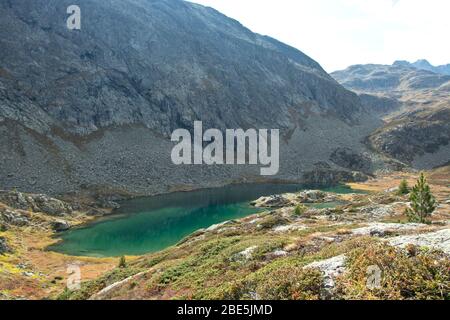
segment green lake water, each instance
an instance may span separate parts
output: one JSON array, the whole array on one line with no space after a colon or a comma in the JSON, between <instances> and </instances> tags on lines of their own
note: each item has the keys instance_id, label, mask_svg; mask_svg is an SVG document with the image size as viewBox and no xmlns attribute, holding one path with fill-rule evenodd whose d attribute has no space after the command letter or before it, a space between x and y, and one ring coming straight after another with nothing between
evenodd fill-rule
<instances>
[{"instance_id":1,"label":"green lake water","mask_svg":"<svg viewBox=\"0 0 450 320\"><path fill-rule=\"evenodd\" d=\"M159 251L176 244L185 237L197 230L203 228L226 221L246 217L261 210L250 206L250 202L262 196L291 192L301 191L305 187L297 185L267 184L265 185L237 185L214 189L208 189L190 192L176 193L144 198L140 198L121 202L121 208L117 210L115 215L84 227L71 230L67 232L60 234L61 242L47 249L76 256L110 257L124 255L139 255ZM354 191L344 186L324 190L340 193L349 193Z\"/></svg>"}]
</instances>

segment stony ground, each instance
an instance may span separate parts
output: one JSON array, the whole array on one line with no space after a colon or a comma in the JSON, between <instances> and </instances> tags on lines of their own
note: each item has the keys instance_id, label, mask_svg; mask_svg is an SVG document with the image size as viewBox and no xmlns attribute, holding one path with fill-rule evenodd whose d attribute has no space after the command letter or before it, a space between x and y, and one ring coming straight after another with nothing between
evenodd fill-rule
<instances>
[{"instance_id":1,"label":"stony ground","mask_svg":"<svg viewBox=\"0 0 450 320\"><path fill-rule=\"evenodd\" d=\"M27 226L7 226L7 230L0 233L0 246L6 249L0 257L0 299L14 299L19 298L36 299L49 298L72 299L261 299L448 299L450 290L450 185L450 171L448 167L428 173L428 178L439 205L429 224L409 223L403 213L408 203L408 197L397 195L395 188L404 177L413 184L418 175L413 173L401 173L382 176L363 184L351 185L370 193L342 195L311 190L299 193L279 195L258 199L252 204L268 209L264 212L235 221L228 221L194 233L175 246L161 252L137 258L126 257L126 266L117 267L117 259L76 258L44 251L45 247L53 241L55 221L63 220L74 226L87 218L76 210L63 216L35 213L2 205L0 212L12 211L28 216ZM77 260L81 266L83 284L81 290L71 291L64 289L67 277L66 266ZM368 287L369 271L379 267L381 274L380 282L374 290Z\"/></svg>"}]
</instances>

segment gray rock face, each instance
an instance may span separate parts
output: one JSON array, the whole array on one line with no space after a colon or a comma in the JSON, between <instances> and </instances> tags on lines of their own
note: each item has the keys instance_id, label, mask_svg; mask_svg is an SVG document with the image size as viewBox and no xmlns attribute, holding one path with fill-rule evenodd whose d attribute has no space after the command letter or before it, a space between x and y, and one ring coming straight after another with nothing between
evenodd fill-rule
<instances>
[{"instance_id":1,"label":"gray rock face","mask_svg":"<svg viewBox=\"0 0 450 320\"><path fill-rule=\"evenodd\" d=\"M49 197L45 195L39 194L25 194L18 192L10 191L12 192L4 191L0 191L0 201L6 204L12 208L23 210L31 210L35 212L41 212L53 216L62 216L67 215L72 213L72 207L68 204L60 200Z\"/></svg>"},{"instance_id":2,"label":"gray rock face","mask_svg":"<svg viewBox=\"0 0 450 320\"><path fill-rule=\"evenodd\" d=\"M435 232L431 233L419 234L405 236L401 236L390 239L389 242L391 245L399 247L404 247L410 244L421 247L426 247L431 249L440 250L450 256L450 229L445 229Z\"/></svg>"},{"instance_id":3,"label":"gray rock face","mask_svg":"<svg viewBox=\"0 0 450 320\"><path fill-rule=\"evenodd\" d=\"M16 212L7 209L5 210L0 210L0 221L8 225L18 226L20 227L29 225L30 223L28 218Z\"/></svg>"},{"instance_id":4,"label":"gray rock face","mask_svg":"<svg viewBox=\"0 0 450 320\"><path fill-rule=\"evenodd\" d=\"M401 108L402 103L396 99L382 96L366 94L362 93L359 96L363 104L368 107L375 112L381 115L387 115Z\"/></svg>"},{"instance_id":5,"label":"gray rock face","mask_svg":"<svg viewBox=\"0 0 450 320\"><path fill-rule=\"evenodd\" d=\"M337 148L333 153L330 158L332 162L342 167L350 169L354 171L358 171L370 173L372 169L372 163L370 157L363 154L359 154L355 153L349 148Z\"/></svg>"},{"instance_id":6,"label":"gray rock face","mask_svg":"<svg viewBox=\"0 0 450 320\"><path fill-rule=\"evenodd\" d=\"M411 164L421 169L426 169L445 164L450 158L450 105L437 108L427 108L422 110L405 113L398 117L390 124L377 130L370 136L368 140L372 147L380 152L388 155L406 163ZM424 162L422 158L426 159Z\"/></svg>"},{"instance_id":7,"label":"gray rock face","mask_svg":"<svg viewBox=\"0 0 450 320\"><path fill-rule=\"evenodd\" d=\"M209 8L178 0L113 0L109 1L81 0L77 2L82 11L82 28L78 31L69 31L66 26L66 8L74 2L67 0L18 0L0 2L0 160L3 169L0 173L0 185L33 192L60 193L84 189L107 188L145 194L167 191L175 185L215 186L246 177L258 175L259 167L226 168L222 167L177 167L171 165L170 152L173 145L167 138L173 130L179 128L191 129L195 120L202 120L205 128L279 128L283 136L280 178L305 179L304 173L312 171L314 163L329 156L336 147L350 145L358 152L366 148L360 140L381 123L375 117L367 113L358 96L344 89L321 68L319 64L301 52L270 38L254 34L237 22ZM346 168L335 166L331 170L347 172Z\"/></svg>"}]
</instances>

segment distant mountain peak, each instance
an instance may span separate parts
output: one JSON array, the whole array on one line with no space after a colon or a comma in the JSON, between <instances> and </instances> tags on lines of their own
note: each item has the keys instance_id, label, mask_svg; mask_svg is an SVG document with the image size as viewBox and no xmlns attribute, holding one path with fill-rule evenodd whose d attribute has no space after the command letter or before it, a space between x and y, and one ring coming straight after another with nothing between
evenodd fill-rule
<instances>
[{"instance_id":1,"label":"distant mountain peak","mask_svg":"<svg viewBox=\"0 0 450 320\"><path fill-rule=\"evenodd\" d=\"M437 66L432 65L427 59L420 59L415 62L411 63L405 60L398 60L393 63L393 66L398 67L406 67L418 69L420 70L424 70L440 74L449 75L450 75L450 64Z\"/></svg>"},{"instance_id":2,"label":"distant mountain peak","mask_svg":"<svg viewBox=\"0 0 450 320\"><path fill-rule=\"evenodd\" d=\"M420 59L418 60L414 63L412 64L415 65L420 65L433 67L433 66L428 60L424 59Z\"/></svg>"}]
</instances>

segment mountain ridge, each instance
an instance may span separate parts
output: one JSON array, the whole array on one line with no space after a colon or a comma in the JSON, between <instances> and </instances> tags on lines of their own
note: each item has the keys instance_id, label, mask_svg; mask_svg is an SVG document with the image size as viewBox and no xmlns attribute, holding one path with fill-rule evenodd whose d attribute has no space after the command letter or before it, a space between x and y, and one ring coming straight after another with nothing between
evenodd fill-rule
<instances>
[{"instance_id":1,"label":"mountain ridge","mask_svg":"<svg viewBox=\"0 0 450 320\"><path fill-rule=\"evenodd\" d=\"M332 74L338 81L350 90L357 92L365 103L383 116L386 124L373 132L368 138L368 143L374 150L403 162L417 169L430 169L445 164L450 157L450 126L448 121L450 113L450 97L448 93L450 86L450 76L420 69L406 62L398 61L392 65L381 65L373 64L352 66L346 69ZM418 63L424 64L424 60Z\"/></svg>"}]
</instances>

